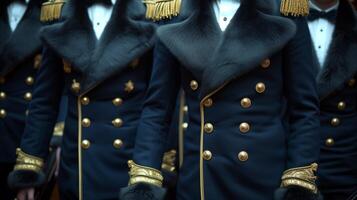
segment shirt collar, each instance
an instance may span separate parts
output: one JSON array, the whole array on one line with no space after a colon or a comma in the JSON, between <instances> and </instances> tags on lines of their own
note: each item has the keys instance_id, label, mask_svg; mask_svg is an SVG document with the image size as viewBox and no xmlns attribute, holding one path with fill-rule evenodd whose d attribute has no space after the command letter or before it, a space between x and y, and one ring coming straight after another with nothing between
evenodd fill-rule
<instances>
[{"instance_id":1,"label":"shirt collar","mask_svg":"<svg viewBox=\"0 0 357 200\"><path fill-rule=\"evenodd\" d=\"M312 9L314 9L318 11L323 11L328 12L333 10L337 10L339 6L339 3L341 2L337 1L337 3L335 5L325 10L323 10L316 5L316 4L311 1L309 1L310 7Z\"/></svg>"},{"instance_id":2,"label":"shirt collar","mask_svg":"<svg viewBox=\"0 0 357 200\"><path fill-rule=\"evenodd\" d=\"M111 0L113 5L115 5L115 4L117 0Z\"/></svg>"}]
</instances>

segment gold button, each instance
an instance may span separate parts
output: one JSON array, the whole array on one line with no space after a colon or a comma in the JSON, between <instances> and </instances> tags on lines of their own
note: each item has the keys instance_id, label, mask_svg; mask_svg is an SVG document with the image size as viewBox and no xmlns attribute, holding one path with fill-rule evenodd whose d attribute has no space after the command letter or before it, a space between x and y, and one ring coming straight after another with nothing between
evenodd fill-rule
<instances>
[{"instance_id":1,"label":"gold button","mask_svg":"<svg viewBox=\"0 0 357 200\"><path fill-rule=\"evenodd\" d=\"M89 140L83 140L81 144L81 145L83 149L89 149L91 144Z\"/></svg>"},{"instance_id":2,"label":"gold button","mask_svg":"<svg viewBox=\"0 0 357 200\"><path fill-rule=\"evenodd\" d=\"M70 74L72 72L72 68L70 63L64 60L63 61L63 69L65 73Z\"/></svg>"},{"instance_id":3,"label":"gold button","mask_svg":"<svg viewBox=\"0 0 357 200\"><path fill-rule=\"evenodd\" d=\"M198 88L198 82L196 80L192 80L190 83L190 86L193 91L196 91Z\"/></svg>"},{"instance_id":4,"label":"gold button","mask_svg":"<svg viewBox=\"0 0 357 200\"><path fill-rule=\"evenodd\" d=\"M187 130L188 126L188 123L186 122L182 124L182 126L183 130Z\"/></svg>"},{"instance_id":5,"label":"gold button","mask_svg":"<svg viewBox=\"0 0 357 200\"><path fill-rule=\"evenodd\" d=\"M114 148L119 149L123 146L123 144L122 140L118 139L115 139L117 140L114 140L113 145Z\"/></svg>"},{"instance_id":6,"label":"gold button","mask_svg":"<svg viewBox=\"0 0 357 200\"><path fill-rule=\"evenodd\" d=\"M269 68L271 64L271 63L270 59L266 59L261 63L261 67L267 69L265 68Z\"/></svg>"},{"instance_id":7,"label":"gold button","mask_svg":"<svg viewBox=\"0 0 357 200\"><path fill-rule=\"evenodd\" d=\"M26 92L28 93L25 93L24 98L26 101L31 101L32 99L32 94L30 92Z\"/></svg>"},{"instance_id":8,"label":"gold button","mask_svg":"<svg viewBox=\"0 0 357 200\"><path fill-rule=\"evenodd\" d=\"M4 84L5 82L5 78L4 77L0 77L0 84Z\"/></svg>"},{"instance_id":9,"label":"gold button","mask_svg":"<svg viewBox=\"0 0 357 200\"><path fill-rule=\"evenodd\" d=\"M26 116L30 115L29 114L29 110L26 110L25 113Z\"/></svg>"},{"instance_id":10,"label":"gold button","mask_svg":"<svg viewBox=\"0 0 357 200\"><path fill-rule=\"evenodd\" d=\"M350 79L348 82L348 84L350 87L354 87L356 83L356 79L352 78L354 79Z\"/></svg>"},{"instance_id":11,"label":"gold button","mask_svg":"<svg viewBox=\"0 0 357 200\"><path fill-rule=\"evenodd\" d=\"M0 109L0 118L5 118L7 114L5 109Z\"/></svg>"},{"instance_id":12,"label":"gold button","mask_svg":"<svg viewBox=\"0 0 357 200\"><path fill-rule=\"evenodd\" d=\"M244 108L250 108L252 104L251 99L247 98L243 98L241 101L241 106Z\"/></svg>"},{"instance_id":13,"label":"gold button","mask_svg":"<svg viewBox=\"0 0 357 200\"><path fill-rule=\"evenodd\" d=\"M346 103L342 101L340 103L339 101L337 108L338 106L338 110L344 110L346 107Z\"/></svg>"},{"instance_id":14,"label":"gold button","mask_svg":"<svg viewBox=\"0 0 357 200\"><path fill-rule=\"evenodd\" d=\"M28 77L27 77L25 81L27 85L31 86L32 85L34 84L34 78L30 76Z\"/></svg>"},{"instance_id":15,"label":"gold button","mask_svg":"<svg viewBox=\"0 0 357 200\"><path fill-rule=\"evenodd\" d=\"M249 158L249 156L247 152L243 151L241 151L238 155L238 159L243 162L247 161Z\"/></svg>"},{"instance_id":16,"label":"gold button","mask_svg":"<svg viewBox=\"0 0 357 200\"><path fill-rule=\"evenodd\" d=\"M6 93L4 92L0 92L0 100L5 100L6 98Z\"/></svg>"},{"instance_id":17,"label":"gold button","mask_svg":"<svg viewBox=\"0 0 357 200\"><path fill-rule=\"evenodd\" d=\"M34 67L35 69L39 69L41 65L42 57L42 56L43 55L39 54L35 56L34 61Z\"/></svg>"},{"instance_id":18,"label":"gold button","mask_svg":"<svg viewBox=\"0 0 357 200\"><path fill-rule=\"evenodd\" d=\"M87 128L90 127L91 123L90 119L86 118L85 117L82 121L82 126Z\"/></svg>"},{"instance_id":19,"label":"gold button","mask_svg":"<svg viewBox=\"0 0 357 200\"><path fill-rule=\"evenodd\" d=\"M250 125L248 123L244 122L245 123L241 123L239 128L242 133L248 133L250 130Z\"/></svg>"},{"instance_id":20,"label":"gold button","mask_svg":"<svg viewBox=\"0 0 357 200\"><path fill-rule=\"evenodd\" d=\"M79 92L81 87L80 88L80 83L78 83L74 78L71 86L72 91L76 93L78 93Z\"/></svg>"},{"instance_id":21,"label":"gold button","mask_svg":"<svg viewBox=\"0 0 357 200\"><path fill-rule=\"evenodd\" d=\"M134 91L135 87L135 85L133 81L129 80L126 84L125 82L125 90L124 88L125 92L130 93L133 91Z\"/></svg>"},{"instance_id":22,"label":"gold button","mask_svg":"<svg viewBox=\"0 0 357 200\"><path fill-rule=\"evenodd\" d=\"M81 104L84 105L88 105L90 103L90 99L88 97L85 97L81 98Z\"/></svg>"},{"instance_id":23,"label":"gold button","mask_svg":"<svg viewBox=\"0 0 357 200\"><path fill-rule=\"evenodd\" d=\"M329 138L325 141L325 145L329 147L332 147L335 143L334 139L333 138Z\"/></svg>"},{"instance_id":24,"label":"gold button","mask_svg":"<svg viewBox=\"0 0 357 200\"><path fill-rule=\"evenodd\" d=\"M205 100L203 104L204 104L204 106L208 108L212 106L213 104L213 100L210 98L209 98Z\"/></svg>"},{"instance_id":25,"label":"gold button","mask_svg":"<svg viewBox=\"0 0 357 200\"><path fill-rule=\"evenodd\" d=\"M334 126L339 126L340 124L340 119L338 118L333 118L331 121L331 125Z\"/></svg>"},{"instance_id":26,"label":"gold button","mask_svg":"<svg viewBox=\"0 0 357 200\"><path fill-rule=\"evenodd\" d=\"M183 108L183 112L186 113L188 113L188 106L184 106Z\"/></svg>"},{"instance_id":27,"label":"gold button","mask_svg":"<svg viewBox=\"0 0 357 200\"><path fill-rule=\"evenodd\" d=\"M214 129L214 128L213 124L209 123L206 123L204 126L204 131L207 133L212 133Z\"/></svg>"},{"instance_id":28,"label":"gold button","mask_svg":"<svg viewBox=\"0 0 357 200\"><path fill-rule=\"evenodd\" d=\"M266 88L265 84L260 82L261 83L257 83L256 86L256 92L260 93L264 93L266 89Z\"/></svg>"},{"instance_id":29,"label":"gold button","mask_svg":"<svg viewBox=\"0 0 357 200\"><path fill-rule=\"evenodd\" d=\"M112 123L114 127L118 128L122 126L123 124L123 123L122 119L118 118L117 118L113 120Z\"/></svg>"},{"instance_id":30,"label":"gold button","mask_svg":"<svg viewBox=\"0 0 357 200\"><path fill-rule=\"evenodd\" d=\"M203 153L203 155L202 155L204 160L211 160L212 159L212 155L211 151L207 150L206 149Z\"/></svg>"},{"instance_id":31,"label":"gold button","mask_svg":"<svg viewBox=\"0 0 357 200\"><path fill-rule=\"evenodd\" d=\"M116 99L113 99L112 103L114 104L112 105L118 106L122 105L123 101L121 98L115 98Z\"/></svg>"},{"instance_id":32,"label":"gold button","mask_svg":"<svg viewBox=\"0 0 357 200\"><path fill-rule=\"evenodd\" d=\"M132 67L134 69L138 67L140 62L140 59L135 59L130 63L130 67Z\"/></svg>"}]
</instances>

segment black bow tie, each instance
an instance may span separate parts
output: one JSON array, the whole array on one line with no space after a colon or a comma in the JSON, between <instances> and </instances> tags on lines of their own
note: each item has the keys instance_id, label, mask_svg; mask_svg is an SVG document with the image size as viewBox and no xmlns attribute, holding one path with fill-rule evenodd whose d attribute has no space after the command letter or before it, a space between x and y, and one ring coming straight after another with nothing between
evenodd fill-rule
<instances>
[{"instance_id":1,"label":"black bow tie","mask_svg":"<svg viewBox=\"0 0 357 200\"><path fill-rule=\"evenodd\" d=\"M333 23L335 22L337 14L337 10L333 10L328 12L315 10L316 9L311 9L308 18L309 21L313 21L319 19L325 19Z\"/></svg>"},{"instance_id":2,"label":"black bow tie","mask_svg":"<svg viewBox=\"0 0 357 200\"><path fill-rule=\"evenodd\" d=\"M113 4L111 0L87 0L87 5L90 6L91 6L95 4L101 4L107 6L112 6Z\"/></svg>"}]
</instances>

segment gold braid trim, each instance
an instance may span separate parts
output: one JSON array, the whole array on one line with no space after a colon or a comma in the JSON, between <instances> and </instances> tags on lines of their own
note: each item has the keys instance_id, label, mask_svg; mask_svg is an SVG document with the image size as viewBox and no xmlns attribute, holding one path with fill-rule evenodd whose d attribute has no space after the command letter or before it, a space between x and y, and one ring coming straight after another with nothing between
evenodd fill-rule
<instances>
[{"instance_id":1,"label":"gold braid trim","mask_svg":"<svg viewBox=\"0 0 357 200\"><path fill-rule=\"evenodd\" d=\"M59 136L59 137L63 136L63 134L65 123L63 122L59 122L55 125L54 129L53 136Z\"/></svg>"},{"instance_id":2,"label":"gold braid trim","mask_svg":"<svg viewBox=\"0 0 357 200\"><path fill-rule=\"evenodd\" d=\"M281 2L281 6L280 10L283 15L288 16L295 16L293 17L302 16L307 16L309 13L309 0L282 0Z\"/></svg>"},{"instance_id":3,"label":"gold braid trim","mask_svg":"<svg viewBox=\"0 0 357 200\"><path fill-rule=\"evenodd\" d=\"M152 184L157 186L162 187L163 177L160 171L153 168L137 165L134 161L130 160L129 159L128 164L130 169L129 176L130 176L129 185L133 185L139 183L145 183Z\"/></svg>"},{"instance_id":4,"label":"gold braid trim","mask_svg":"<svg viewBox=\"0 0 357 200\"><path fill-rule=\"evenodd\" d=\"M14 168L14 170L29 170L37 172L42 170L44 163L43 159L30 155L25 153L19 148L17 148L16 151L17 157L16 164Z\"/></svg>"},{"instance_id":5,"label":"gold braid trim","mask_svg":"<svg viewBox=\"0 0 357 200\"><path fill-rule=\"evenodd\" d=\"M165 153L163 157L162 169L163 169L169 172L174 172L176 169L175 164L176 158L176 154L177 154L176 150L172 150L170 151Z\"/></svg>"},{"instance_id":6,"label":"gold braid trim","mask_svg":"<svg viewBox=\"0 0 357 200\"><path fill-rule=\"evenodd\" d=\"M293 168L285 171L282 177L282 180L281 187L287 187L292 185L297 186L299 186L307 189L315 193L317 193L317 188L315 182L317 178L315 175L316 170L317 171L318 166L315 162L309 166L301 167L297 168Z\"/></svg>"},{"instance_id":7,"label":"gold braid trim","mask_svg":"<svg viewBox=\"0 0 357 200\"><path fill-rule=\"evenodd\" d=\"M176 16L180 13L181 5L181 1L183 0L143 0L143 3L146 4L147 8L146 13L146 18L154 21L158 21L164 19L169 19Z\"/></svg>"},{"instance_id":8,"label":"gold braid trim","mask_svg":"<svg viewBox=\"0 0 357 200\"><path fill-rule=\"evenodd\" d=\"M65 0L49 0L49 1L42 4L40 19L43 22L47 22L55 20L58 20L61 16L61 14L63 6L66 2Z\"/></svg>"}]
</instances>

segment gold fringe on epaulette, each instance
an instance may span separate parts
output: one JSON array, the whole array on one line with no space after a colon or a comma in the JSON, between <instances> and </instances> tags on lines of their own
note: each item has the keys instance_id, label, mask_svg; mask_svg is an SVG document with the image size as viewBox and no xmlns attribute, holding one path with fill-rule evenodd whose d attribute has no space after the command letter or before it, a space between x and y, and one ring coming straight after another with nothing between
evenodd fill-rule
<instances>
[{"instance_id":1,"label":"gold fringe on epaulette","mask_svg":"<svg viewBox=\"0 0 357 200\"><path fill-rule=\"evenodd\" d=\"M57 20L61 17L61 13L63 5L65 4L65 0L49 0L49 1L42 4L40 21L41 20L43 22L47 22L55 20Z\"/></svg>"},{"instance_id":2,"label":"gold fringe on epaulette","mask_svg":"<svg viewBox=\"0 0 357 200\"><path fill-rule=\"evenodd\" d=\"M292 16L296 17L301 16L307 16L309 13L309 0L282 0L281 2L281 6L280 10L283 15L288 16Z\"/></svg>"},{"instance_id":3,"label":"gold fringe on epaulette","mask_svg":"<svg viewBox=\"0 0 357 200\"><path fill-rule=\"evenodd\" d=\"M146 16L146 18L154 21L158 21L164 19L168 19L172 17L176 16L180 13L181 5L181 0L143 0L143 3L145 3L147 7Z\"/></svg>"}]
</instances>

